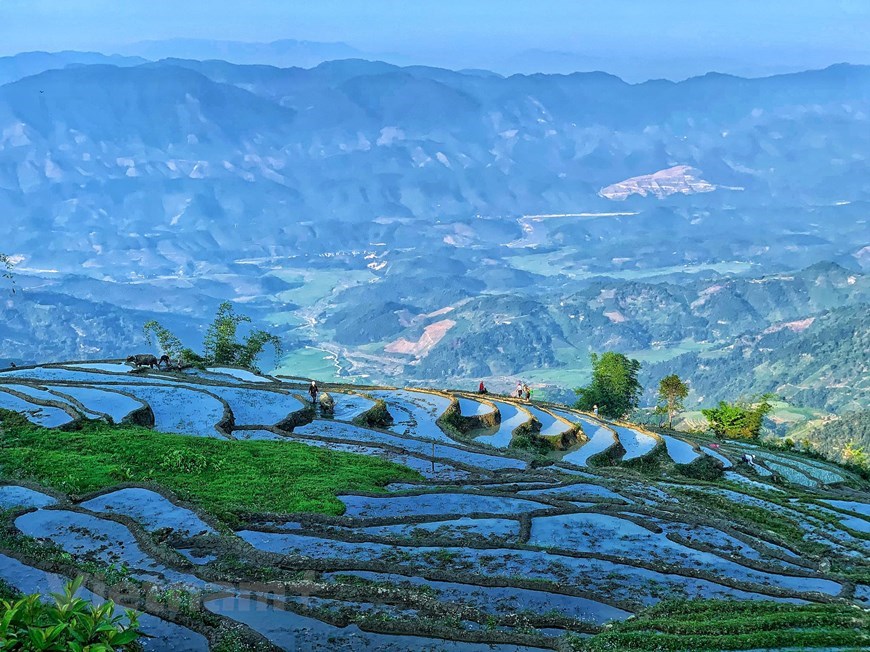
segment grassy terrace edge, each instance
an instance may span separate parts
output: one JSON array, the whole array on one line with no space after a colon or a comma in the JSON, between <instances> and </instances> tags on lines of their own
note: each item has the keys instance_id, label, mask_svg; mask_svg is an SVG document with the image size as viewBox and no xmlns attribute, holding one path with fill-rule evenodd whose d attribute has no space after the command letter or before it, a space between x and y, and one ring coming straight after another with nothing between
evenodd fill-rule
<instances>
[{"instance_id":1,"label":"grassy terrace edge","mask_svg":"<svg viewBox=\"0 0 870 652\"><path fill-rule=\"evenodd\" d=\"M245 513L287 513L313 512L337 515L345 510L337 495L358 492L377 492L390 482L422 479L417 472L395 463L358 454L334 451L291 441L226 441L160 432L132 425L112 425L95 421L84 421L80 429L66 432L34 426L16 413L0 409L0 481L30 480L73 496L80 496L128 483L159 485L221 519L232 523L238 515Z\"/></svg>"},{"instance_id":2,"label":"grassy terrace edge","mask_svg":"<svg viewBox=\"0 0 870 652\"><path fill-rule=\"evenodd\" d=\"M855 606L842 604L786 604L774 602L715 600L673 600L662 602L625 621L613 623L602 633L588 639L574 638L570 647L578 652L598 652L624 650L667 652L718 652L728 650L766 649L799 649L832 648L861 651L870 648L870 611Z\"/></svg>"}]
</instances>

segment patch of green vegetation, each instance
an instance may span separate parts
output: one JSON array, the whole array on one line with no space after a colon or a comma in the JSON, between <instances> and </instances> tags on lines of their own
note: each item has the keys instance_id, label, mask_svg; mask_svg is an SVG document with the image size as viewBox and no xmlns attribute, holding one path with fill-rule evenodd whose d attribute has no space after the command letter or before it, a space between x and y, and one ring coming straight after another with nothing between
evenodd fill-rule
<instances>
[{"instance_id":1,"label":"patch of green vegetation","mask_svg":"<svg viewBox=\"0 0 870 652\"><path fill-rule=\"evenodd\" d=\"M672 344L656 346L646 349L631 350L625 353L628 357L636 359L645 364L653 364L663 362L674 358L685 353L694 353L706 351L714 345L710 342L697 342L689 338Z\"/></svg>"},{"instance_id":2,"label":"patch of green vegetation","mask_svg":"<svg viewBox=\"0 0 870 652\"><path fill-rule=\"evenodd\" d=\"M419 595L435 598L439 595L439 591L433 587L425 584L413 585L409 583L397 583L385 581L378 581L353 575L339 573L332 576L333 580L337 583L344 585L364 587L375 589L382 589L385 591L400 591L406 594L409 592Z\"/></svg>"},{"instance_id":3,"label":"patch of green vegetation","mask_svg":"<svg viewBox=\"0 0 870 652\"><path fill-rule=\"evenodd\" d=\"M33 594L14 601L0 601L0 613L4 614L0 622L0 645L5 649L27 652L45 651L124 650L141 649L137 643L140 635L137 615L129 610L123 615L114 615L115 605L110 601L98 606L75 596L83 581L80 577L65 586L63 593L53 595L53 604L44 603L40 594Z\"/></svg>"},{"instance_id":4,"label":"patch of green vegetation","mask_svg":"<svg viewBox=\"0 0 870 652\"><path fill-rule=\"evenodd\" d=\"M388 410L386 402L378 398L373 406L363 413L353 419L353 423L363 427L376 427L385 428L392 424L394 419Z\"/></svg>"},{"instance_id":5,"label":"patch of green vegetation","mask_svg":"<svg viewBox=\"0 0 870 652\"><path fill-rule=\"evenodd\" d=\"M674 494L693 501L705 510L717 512L724 518L732 522L740 522L753 529L771 531L783 538L793 547L808 553L824 552L827 548L822 544L804 540L805 531L798 523L783 515L759 506L736 502L722 495L692 489L676 488L671 489Z\"/></svg>"},{"instance_id":6,"label":"patch of green vegetation","mask_svg":"<svg viewBox=\"0 0 870 652\"><path fill-rule=\"evenodd\" d=\"M18 590L1 579L0 580L0 601L4 600L11 601L20 598L22 594Z\"/></svg>"},{"instance_id":7,"label":"patch of green vegetation","mask_svg":"<svg viewBox=\"0 0 870 652\"><path fill-rule=\"evenodd\" d=\"M720 463L711 456L703 455L688 464L675 464L677 472L690 478L712 482L719 479L723 476L724 471Z\"/></svg>"},{"instance_id":8,"label":"patch of green vegetation","mask_svg":"<svg viewBox=\"0 0 870 652\"><path fill-rule=\"evenodd\" d=\"M561 401L567 388L576 385L578 378L588 377L591 373L591 366L572 366L572 367L534 370L525 370L521 372L523 378L531 384L539 384L552 385L552 387L546 386L542 388L536 388L534 395L536 399ZM487 378L488 386L501 382L500 378Z\"/></svg>"},{"instance_id":9,"label":"patch of green vegetation","mask_svg":"<svg viewBox=\"0 0 870 652\"><path fill-rule=\"evenodd\" d=\"M341 290L368 282L377 277L369 270L323 269L312 270L298 268L275 270L272 274L288 283L298 284L296 287L280 292L275 297L276 303L281 304L293 303L302 307L310 307L330 297L338 294Z\"/></svg>"},{"instance_id":10,"label":"patch of green vegetation","mask_svg":"<svg viewBox=\"0 0 870 652\"><path fill-rule=\"evenodd\" d=\"M301 512L342 513L345 507L335 496L342 493L374 491L393 481L422 479L418 473L400 465L375 458L282 441L227 441L162 433L134 426L88 422L78 431L60 432L29 425L12 412L0 411L0 468L5 479L29 479L68 493L83 494L114 486L121 480L138 483L151 482L167 488L231 524L238 514L248 512L290 513Z\"/></svg>"},{"instance_id":11,"label":"patch of green vegetation","mask_svg":"<svg viewBox=\"0 0 870 652\"><path fill-rule=\"evenodd\" d=\"M273 648L265 642L256 642L249 640L240 627L222 625L215 635L210 649L213 652L270 652Z\"/></svg>"},{"instance_id":12,"label":"patch of green vegetation","mask_svg":"<svg viewBox=\"0 0 870 652\"><path fill-rule=\"evenodd\" d=\"M521 432L513 436L509 444L509 448L529 451L537 455L546 456L554 451L550 443L530 432Z\"/></svg>"},{"instance_id":13,"label":"patch of green vegetation","mask_svg":"<svg viewBox=\"0 0 870 652\"><path fill-rule=\"evenodd\" d=\"M797 647L802 649L839 647L865 649L870 645L870 612L853 606L838 604L819 604L797 605L755 601L676 600L663 602L626 621L615 623L604 632L589 639L569 638L571 648L580 652L597 652L606 650L677 651L692 650L693 652Z\"/></svg>"},{"instance_id":14,"label":"patch of green vegetation","mask_svg":"<svg viewBox=\"0 0 870 652\"><path fill-rule=\"evenodd\" d=\"M42 560L58 568L71 565L76 561L73 556L51 541L39 541L23 534L14 526L14 521L20 511L17 507L5 510L0 510L0 550L7 552L13 551L30 560ZM110 565L98 563L90 560L85 560L77 565L81 572L93 574L110 585L109 581L112 571ZM15 595L6 596L8 598L17 597L17 591Z\"/></svg>"},{"instance_id":15,"label":"patch of green vegetation","mask_svg":"<svg viewBox=\"0 0 870 652\"><path fill-rule=\"evenodd\" d=\"M772 407L768 400L769 396L762 396L759 402L753 404L720 402L716 408L704 409L700 412L707 418L714 433L720 437L735 439L757 439L760 433L764 417L771 411Z\"/></svg>"}]
</instances>

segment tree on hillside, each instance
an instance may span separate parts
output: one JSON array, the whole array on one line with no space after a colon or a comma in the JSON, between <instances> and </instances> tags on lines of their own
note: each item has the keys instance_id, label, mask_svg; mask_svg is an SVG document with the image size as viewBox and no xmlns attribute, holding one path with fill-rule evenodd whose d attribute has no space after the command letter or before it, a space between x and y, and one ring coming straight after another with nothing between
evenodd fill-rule
<instances>
[{"instance_id":1,"label":"tree on hillside","mask_svg":"<svg viewBox=\"0 0 870 652\"><path fill-rule=\"evenodd\" d=\"M866 468L870 471L870 440L870 408L846 413L837 418L828 420L813 428L803 436L805 446L817 451L830 459L861 464L856 459L866 462Z\"/></svg>"},{"instance_id":2,"label":"tree on hillside","mask_svg":"<svg viewBox=\"0 0 870 652\"><path fill-rule=\"evenodd\" d=\"M863 447L858 446L852 441L847 443L842 452L842 459L847 462L858 466L867 470L870 470L870 456L865 452Z\"/></svg>"},{"instance_id":3,"label":"tree on hillside","mask_svg":"<svg viewBox=\"0 0 870 652\"><path fill-rule=\"evenodd\" d=\"M142 327L148 344L152 344L152 336L156 338L161 351L175 360L180 360L186 362L193 362L187 352L194 353L189 349L185 349L180 339L176 337L173 333L164 327L155 320L151 320Z\"/></svg>"},{"instance_id":4,"label":"tree on hillside","mask_svg":"<svg viewBox=\"0 0 870 652\"><path fill-rule=\"evenodd\" d=\"M14 264L6 254L0 253L0 278L12 281L13 285L12 290L13 294L15 292L14 283L12 280L12 269Z\"/></svg>"},{"instance_id":5,"label":"tree on hillside","mask_svg":"<svg viewBox=\"0 0 870 652\"><path fill-rule=\"evenodd\" d=\"M254 369L256 360L268 344L272 345L277 355L281 355L282 347L278 337L263 330L253 330L242 340L238 340L238 331L240 324L251 322L249 317L236 313L231 302L223 302L219 306L214 320L207 330L204 340L204 349L202 355L195 353L192 349L184 347L180 339L154 319L144 325L145 335L150 344L152 336L156 338L162 351L174 359L189 363L206 364L231 365Z\"/></svg>"},{"instance_id":6,"label":"tree on hillside","mask_svg":"<svg viewBox=\"0 0 870 652\"><path fill-rule=\"evenodd\" d=\"M578 409L589 411L597 404L600 414L613 418L623 417L637 407L642 389L637 377L642 363L617 352L606 352L600 355L593 352L590 356L593 368L592 381L589 385L575 389L578 399L575 405Z\"/></svg>"},{"instance_id":7,"label":"tree on hillside","mask_svg":"<svg viewBox=\"0 0 870 652\"><path fill-rule=\"evenodd\" d=\"M663 414L667 413L668 419L668 428L672 428L672 421L675 414L683 409L683 401L688 396L689 390L688 386L675 374L671 374L661 379L658 392L658 403L656 411Z\"/></svg>"},{"instance_id":8,"label":"tree on hillside","mask_svg":"<svg viewBox=\"0 0 870 652\"><path fill-rule=\"evenodd\" d=\"M768 402L769 396L765 395L756 404L720 402L717 408L703 409L702 413L707 419L711 428L717 436L736 439L754 439L759 436L764 416L772 410L772 405Z\"/></svg>"}]
</instances>

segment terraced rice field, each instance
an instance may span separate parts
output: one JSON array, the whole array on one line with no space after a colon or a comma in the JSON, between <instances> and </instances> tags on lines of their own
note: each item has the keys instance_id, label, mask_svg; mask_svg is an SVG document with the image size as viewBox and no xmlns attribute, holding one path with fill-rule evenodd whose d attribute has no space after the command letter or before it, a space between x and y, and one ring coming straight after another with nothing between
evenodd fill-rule
<instances>
[{"instance_id":1,"label":"terraced rice field","mask_svg":"<svg viewBox=\"0 0 870 652\"><path fill-rule=\"evenodd\" d=\"M460 411L463 416L478 416L493 413L493 408L485 403L465 397L459 396L457 399L460 407Z\"/></svg>"},{"instance_id":2,"label":"terraced rice field","mask_svg":"<svg viewBox=\"0 0 870 652\"><path fill-rule=\"evenodd\" d=\"M368 394L374 398L385 400L389 399L389 403L394 420L389 429L400 435L439 441L451 441L449 437L439 428L435 422L449 407L451 399L447 396L416 391L398 390L400 391L373 391Z\"/></svg>"},{"instance_id":3,"label":"terraced rice field","mask_svg":"<svg viewBox=\"0 0 870 652\"><path fill-rule=\"evenodd\" d=\"M117 361L46 366L0 374L0 407L13 406L41 425L69 427L72 420L103 415L118 423L134 412L151 414L156 429L221 439L226 447L245 441L293 442L391 460L420 473L373 493L341 492L342 515L240 512L227 523L153 484L131 486L120 475L116 485L82 495L47 489L22 478L0 476L0 509L8 518L6 535L0 535L0 579L20 591L58 591L67 575L83 571L89 578L121 575L123 590L88 580L87 600L110 596L147 612L142 621L150 651L225 649L230 635L269 650L446 650L465 652L579 649L608 623L619 622L671 598L751 601L782 606L838 603L870 608L870 499L866 484L841 468L794 454L757 450L760 472L738 461L744 447L703 438L661 436L556 406L527 405L504 398L494 400L500 422L491 432L453 431L438 420L453 405L465 417L489 414L493 409L466 396L384 388L325 387L337 401L334 415L322 415L295 397L303 386L236 369L216 368L200 373L138 372ZM561 434L568 422L582 427L585 438L567 450L533 451L512 446L514 431L535 416L545 434ZM376 398L384 401L393 421L387 428L362 427L351 420L374 407ZM697 480L690 471L712 459L718 475Z\"/></svg>"},{"instance_id":4,"label":"terraced rice field","mask_svg":"<svg viewBox=\"0 0 870 652\"><path fill-rule=\"evenodd\" d=\"M617 444L617 438L616 431L602 422L577 415L572 416L563 410L560 414L579 423L588 437L588 441L576 450L571 451L563 457L562 461L577 466L585 466L591 457L603 453Z\"/></svg>"},{"instance_id":5,"label":"terraced rice field","mask_svg":"<svg viewBox=\"0 0 870 652\"><path fill-rule=\"evenodd\" d=\"M527 404L526 408L541 425L539 433L542 436L557 436L569 430L570 426L566 419L554 415L549 412Z\"/></svg>"},{"instance_id":6,"label":"terraced rice field","mask_svg":"<svg viewBox=\"0 0 870 652\"><path fill-rule=\"evenodd\" d=\"M495 405L500 412L501 418L499 426L492 432L486 431L476 435L476 439L479 443L486 444L499 448L506 448L512 439L514 430L531 419L531 414L524 408L511 403L494 401Z\"/></svg>"},{"instance_id":7,"label":"terraced rice field","mask_svg":"<svg viewBox=\"0 0 870 652\"><path fill-rule=\"evenodd\" d=\"M620 442L626 451L623 460L626 461L639 458L651 453L658 443L658 440L653 436L635 428L622 426L611 424L611 426L616 432Z\"/></svg>"},{"instance_id":8,"label":"terraced rice field","mask_svg":"<svg viewBox=\"0 0 870 652\"><path fill-rule=\"evenodd\" d=\"M30 401L27 397L13 393L0 387L0 408L15 411L23 414L33 423L50 428L54 428L66 425L72 422L74 418L67 409Z\"/></svg>"}]
</instances>

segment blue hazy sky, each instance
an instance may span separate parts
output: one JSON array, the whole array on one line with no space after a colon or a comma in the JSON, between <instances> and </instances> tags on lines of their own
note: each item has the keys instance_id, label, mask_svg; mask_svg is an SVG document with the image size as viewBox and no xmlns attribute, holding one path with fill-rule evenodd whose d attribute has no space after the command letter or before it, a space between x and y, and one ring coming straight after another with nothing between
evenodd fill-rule
<instances>
[{"instance_id":1,"label":"blue hazy sky","mask_svg":"<svg viewBox=\"0 0 870 652\"><path fill-rule=\"evenodd\" d=\"M870 0L431 0L33 0L0 0L0 55L30 50L84 49L106 51L134 42L179 37L263 42L285 38L319 41L342 41L367 53L395 53L436 64L460 61L484 65L529 49L569 52L604 58L613 53L679 59L693 56L780 64L791 58L819 65L841 61L870 62Z\"/></svg>"}]
</instances>

